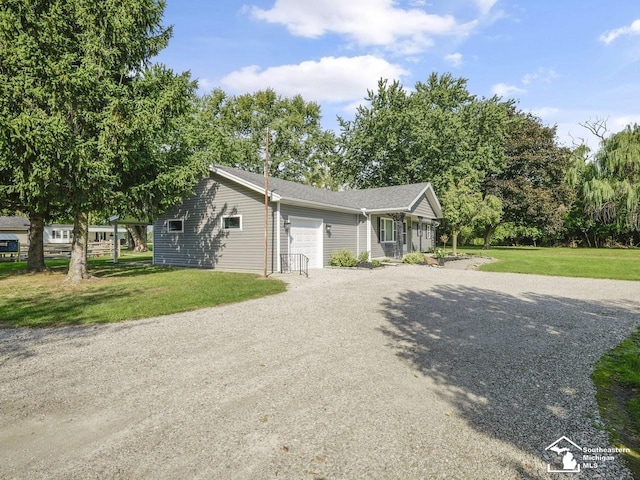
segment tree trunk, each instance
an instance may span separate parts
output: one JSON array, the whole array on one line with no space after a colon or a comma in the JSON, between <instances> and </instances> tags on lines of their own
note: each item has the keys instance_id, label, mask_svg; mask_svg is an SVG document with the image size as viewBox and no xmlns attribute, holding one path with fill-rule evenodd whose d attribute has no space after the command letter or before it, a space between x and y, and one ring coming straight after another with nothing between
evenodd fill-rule
<instances>
[{"instance_id":1,"label":"tree trunk","mask_svg":"<svg viewBox=\"0 0 640 480\"><path fill-rule=\"evenodd\" d=\"M79 213L75 215L74 224L71 257L68 270L67 279L73 283L77 283L84 279L90 278L87 267L88 213Z\"/></svg>"},{"instance_id":2,"label":"tree trunk","mask_svg":"<svg viewBox=\"0 0 640 480\"><path fill-rule=\"evenodd\" d=\"M39 272L46 271L46 266L44 260L43 233L44 229L44 215L35 213L29 215L30 224L28 257L26 271L29 272Z\"/></svg>"},{"instance_id":3,"label":"tree trunk","mask_svg":"<svg viewBox=\"0 0 640 480\"><path fill-rule=\"evenodd\" d=\"M486 250L490 249L491 243L491 237L493 233L495 230L495 226L490 225L486 227L484 237L484 244L483 249Z\"/></svg>"},{"instance_id":4,"label":"tree trunk","mask_svg":"<svg viewBox=\"0 0 640 480\"><path fill-rule=\"evenodd\" d=\"M457 256L457 242L459 231L457 230L452 230L452 254L453 256Z\"/></svg>"},{"instance_id":5,"label":"tree trunk","mask_svg":"<svg viewBox=\"0 0 640 480\"><path fill-rule=\"evenodd\" d=\"M134 244L133 252L147 252L148 250L146 244L146 227L142 225L130 225L126 227L133 240Z\"/></svg>"}]
</instances>

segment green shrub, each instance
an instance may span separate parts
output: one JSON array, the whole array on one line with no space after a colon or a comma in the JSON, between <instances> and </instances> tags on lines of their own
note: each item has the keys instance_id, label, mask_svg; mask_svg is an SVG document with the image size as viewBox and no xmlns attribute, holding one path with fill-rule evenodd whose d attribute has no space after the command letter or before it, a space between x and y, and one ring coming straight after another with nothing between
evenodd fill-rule
<instances>
[{"instance_id":1,"label":"green shrub","mask_svg":"<svg viewBox=\"0 0 640 480\"><path fill-rule=\"evenodd\" d=\"M371 262L372 266L375 268L383 266L381 261L377 259L373 259Z\"/></svg>"},{"instance_id":2,"label":"green shrub","mask_svg":"<svg viewBox=\"0 0 640 480\"><path fill-rule=\"evenodd\" d=\"M353 253L346 249L344 250L336 251L331 254L329 262L331 266L346 267L352 267L357 266L358 260Z\"/></svg>"},{"instance_id":3,"label":"green shrub","mask_svg":"<svg viewBox=\"0 0 640 480\"><path fill-rule=\"evenodd\" d=\"M365 251L360 254L357 259L357 263L364 263L369 261L369 252L367 252Z\"/></svg>"},{"instance_id":4,"label":"green shrub","mask_svg":"<svg viewBox=\"0 0 640 480\"><path fill-rule=\"evenodd\" d=\"M439 248L435 250L435 257L439 259L446 257L448 254L449 253L445 250Z\"/></svg>"},{"instance_id":5,"label":"green shrub","mask_svg":"<svg viewBox=\"0 0 640 480\"><path fill-rule=\"evenodd\" d=\"M412 264L424 264L425 262L425 256L423 253L419 252L413 252L406 254L403 258L403 263Z\"/></svg>"}]
</instances>

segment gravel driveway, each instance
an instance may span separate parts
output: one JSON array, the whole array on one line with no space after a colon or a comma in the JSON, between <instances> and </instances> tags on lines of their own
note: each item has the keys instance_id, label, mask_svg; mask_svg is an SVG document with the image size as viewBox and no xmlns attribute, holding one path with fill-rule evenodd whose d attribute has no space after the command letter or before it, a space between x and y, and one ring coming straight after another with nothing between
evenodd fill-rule
<instances>
[{"instance_id":1,"label":"gravel driveway","mask_svg":"<svg viewBox=\"0 0 640 480\"><path fill-rule=\"evenodd\" d=\"M114 325L34 330L0 330L0 478L98 478L303 479L454 479L631 478L616 460L600 462L597 469L584 469L578 474L547 474L547 464L557 465L558 455L544 449L563 435L581 447L608 447L607 435L601 430L590 375L594 362L640 324L639 283L501 274L402 265L378 270L313 270L311 278L283 277L291 283L287 293L234 305Z\"/></svg>"}]
</instances>

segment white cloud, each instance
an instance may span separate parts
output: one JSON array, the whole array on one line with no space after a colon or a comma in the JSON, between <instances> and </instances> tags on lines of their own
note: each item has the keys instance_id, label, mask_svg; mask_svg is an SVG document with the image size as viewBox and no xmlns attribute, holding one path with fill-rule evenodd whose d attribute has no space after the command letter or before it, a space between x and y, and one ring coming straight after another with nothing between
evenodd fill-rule
<instances>
[{"instance_id":1,"label":"white cloud","mask_svg":"<svg viewBox=\"0 0 640 480\"><path fill-rule=\"evenodd\" d=\"M496 2L498 1L496 0L475 0L475 2L481 13L484 15L488 13Z\"/></svg>"},{"instance_id":2,"label":"white cloud","mask_svg":"<svg viewBox=\"0 0 640 480\"><path fill-rule=\"evenodd\" d=\"M540 67L536 72L532 73L525 74L521 80L524 85L528 85L534 81L538 81L543 82L548 84L557 78L559 78L559 76L553 69Z\"/></svg>"},{"instance_id":3,"label":"white cloud","mask_svg":"<svg viewBox=\"0 0 640 480\"><path fill-rule=\"evenodd\" d=\"M198 81L198 89L204 92L209 92L214 89L217 85L215 82L209 79L205 78L199 78Z\"/></svg>"},{"instance_id":4,"label":"white cloud","mask_svg":"<svg viewBox=\"0 0 640 480\"><path fill-rule=\"evenodd\" d=\"M270 67L262 70L257 66L248 66L227 75L220 81L222 88L235 93L246 93L272 87L276 92L289 96L300 94L307 100L334 102L352 102L364 97L368 89L376 88L379 78L398 79L410 73L399 65L392 64L381 58L371 55L353 57L325 57L317 61L305 61L296 65L286 65Z\"/></svg>"},{"instance_id":5,"label":"white cloud","mask_svg":"<svg viewBox=\"0 0 640 480\"><path fill-rule=\"evenodd\" d=\"M560 109L553 107L539 107L537 108L533 108L529 110L530 113L544 120L548 117L553 117L560 113Z\"/></svg>"},{"instance_id":6,"label":"white cloud","mask_svg":"<svg viewBox=\"0 0 640 480\"><path fill-rule=\"evenodd\" d=\"M635 124L640 124L640 115L629 115L625 116L619 116L608 119L607 125L612 132L617 132L622 130L626 128L627 126Z\"/></svg>"},{"instance_id":7,"label":"white cloud","mask_svg":"<svg viewBox=\"0 0 640 480\"><path fill-rule=\"evenodd\" d=\"M444 57L444 60L451 65L456 67L461 65L462 63L462 54L458 53L452 53L454 54L449 54Z\"/></svg>"},{"instance_id":8,"label":"white cloud","mask_svg":"<svg viewBox=\"0 0 640 480\"><path fill-rule=\"evenodd\" d=\"M526 93L526 90L520 88L516 86L503 83L499 83L492 86L492 93L500 97L510 97L517 94L521 94Z\"/></svg>"},{"instance_id":9,"label":"white cloud","mask_svg":"<svg viewBox=\"0 0 640 480\"><path fill-rule=\"evenodd\" d=\"M460 25L452 15L441 15L429 14L420 8L399 9L394 0L321 0L311 1L289 0L276 0L274 6L267 10L254 6L247 9L254 18L272 23L283 24L294 35L310 38L316 38L329 33L344 35L350 40L364 46L380 46L396 52L409 55L425 50L433 44L432 36L466 35L478 24L476 20Z\"/></svg>"},{"instance_id":10,"label":"white cloud","mask_svg":"<svg viewBox=\"0 0 640 480\"><path fill-rule=\"evenodd\" d=\"M636 19L638 20L633 21L630 26L621 27L604 33L600 36L600 40L607 45L611 43L619 37L625 35L636 35L640 34L640 19Z\"/></svg>"}]
</instances>

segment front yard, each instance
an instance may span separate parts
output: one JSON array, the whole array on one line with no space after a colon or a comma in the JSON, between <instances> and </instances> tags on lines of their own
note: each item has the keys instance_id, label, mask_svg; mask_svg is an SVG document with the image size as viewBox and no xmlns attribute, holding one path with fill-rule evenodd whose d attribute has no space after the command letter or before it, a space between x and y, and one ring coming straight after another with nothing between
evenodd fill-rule
<instances>
[{"instance_id":1,"label":"front yard","mask_svg":"<svg viewBox=\"0 0 640 480\"><path fill-rule=\"evenodd\" d=\"M500 261L482 266L479 270L486 271L534 274L575 277L602 278L621 280L640 280L640 249L543 248L525 247L494 247L488 250L467 247L460 250L461 252L495 258Z\"/></svg>"},{"instance_id":2,"label":"front yard","mask_svg":"<svg viewBox=\"0 0 640 480\"><path fill-rule=\"evenodd\" d=\"M43 327L73 324L108 323L151 317L241 301L285 291L285 284L279 280L265 279L253 274L218 272L204 270L155 267L150 265L151 254L141 255L124 256L116 266L108 259L90 259L90 272L95 277L78 285L72 285L64 281L68 260L46 261L51 272L43 274L24 274L25 262L0 264L0 309L3 313L0 319L0 327Z\"/></svg>"}]
</instances>

